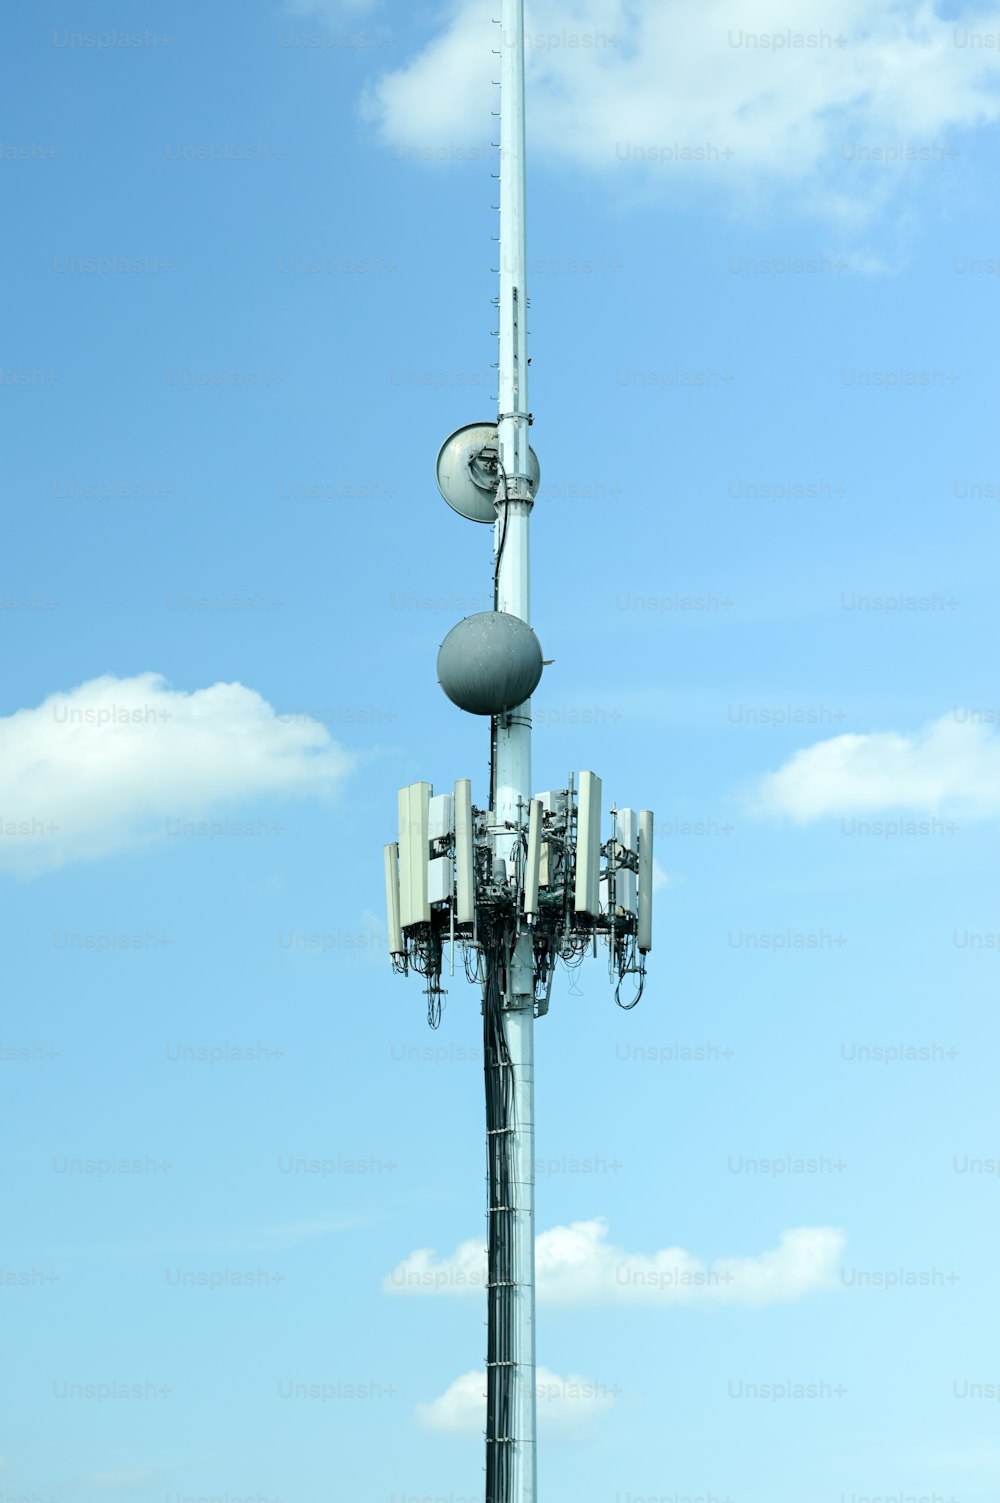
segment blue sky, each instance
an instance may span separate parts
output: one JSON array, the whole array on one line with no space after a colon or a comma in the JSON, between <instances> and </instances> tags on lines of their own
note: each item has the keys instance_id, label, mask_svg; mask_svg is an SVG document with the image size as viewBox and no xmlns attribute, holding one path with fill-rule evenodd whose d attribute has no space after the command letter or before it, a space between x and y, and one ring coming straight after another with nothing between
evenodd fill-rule
<instances>
[{"instance_id":1,"label":"blue sky","mask_svg":"<svg viewBox=\"0 0 1000 1503\"><path fill-rule=\"evenodd\" d=\"M401 783L469 776L485 800L485 727L452 708L434 682L438 643L491 589L489 531L462 523L436 494L433 460L449 431L494 412L493 8L481 0L443 5L38 0L4 14L2 452L0 859L4 919L1 1503L208 1498L357 1503L480 1497L485 1302L476 1284L485 1192L478 993L456 978L439 1032L428 1031L419 984L394 978L383 950L382 856ZM657 810L660 884L649 986L635 1012L616 1010L599 963L559 979L538 1036L540 1493L549 1503L979 1501L997 1497L996 1110L1000 696L995 664L1000 476L995 453L1000 9L822 0L803 22L791 4L541 0L529 17L532 407L543 482L533 518L533 620L551 664L535 699L536 788L593 767L611 800Z\"/></svg>"}]
</instances>

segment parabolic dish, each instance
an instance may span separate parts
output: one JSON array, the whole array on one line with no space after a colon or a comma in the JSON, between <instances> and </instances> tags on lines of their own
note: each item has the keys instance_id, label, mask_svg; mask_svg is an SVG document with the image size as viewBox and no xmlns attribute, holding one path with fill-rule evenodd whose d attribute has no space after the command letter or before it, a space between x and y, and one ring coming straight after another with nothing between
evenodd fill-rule
<instances>
[{"instance_id":1,"label":"parabolic dish","mask_svg":"<svg viewBox=\"0 0 1000 1503\"><path fill-rule=\"evenodd\" d=\"M496 521L495 498L499 477L496 461L480 457L484 449L498 451L498 434L496 422L480 422L467 425L455 431L442 446L437 459L436 472L438 488L446 502L458 513L469 520L491 524ZM529 476L532 492L536 494L540 478L540 466L534 451L529 448Z\"/></svg>"}]
</instances>

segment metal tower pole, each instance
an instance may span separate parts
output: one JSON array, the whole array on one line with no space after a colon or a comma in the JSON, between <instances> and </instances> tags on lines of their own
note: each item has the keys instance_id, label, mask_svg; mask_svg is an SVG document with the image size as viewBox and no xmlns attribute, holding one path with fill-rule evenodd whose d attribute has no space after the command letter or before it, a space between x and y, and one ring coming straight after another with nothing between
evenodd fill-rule
<instances>
[{"instance_id":1,"label":"metal tower pole","mask_svg":"<svg viewBox=\"0 0 1000 1503\"><path fill-rule=\"evenodd\" d=\"M384 847L389 952L396 971L425 977L429 1024L441 1021L443 951L457 942L483 982L484 1077L488 1158L488 1310L486 1452L486 1503L537 1503L535 1297L534 1020L546 1011L555 967L607 942L618 1005L631 1008L641 995L651 941L653 814L613 808L613 839L601 845L601 780L590 770L532 799L531 700L546 662L530 622L529 523L540 468L529 444L524 65L524 0L500 0L500 246L498 422L467 423L449 436L438 452L437 487L452 510L476 524L494 522L495 610L468 616L449 631L438 652L438 680L451 703L469 714L491 717L491 781L487 809L473 807L470 778L456 780L453 794L439 794L424 780L398 790L399 840ZM636 996L623 1002L619 990L626 976L638 977Z\"/></svg>"},{"instance_id":2,"label":"metal tower pole","mask_svg":"<svg viewBox=\"0 0 1000 1503\"><path fill-rule=\"evenodd\" d=\"M536 1418L534 1220L534 968L531 934L512 923L502 938L493 993L499 1003L500 1057L486 1067L507 1076L504 1091L493 1093L493 1100L506 1098L506 1111L487 1111L490 1146L490 1261L487 1432L487 1503L536 1503ZM501 0L500 261L498 423L500 466L495 540L497 609L530 622L529 523L532 499L529 481L524 112L524 0ZM496 825L507 827L494 837L494 856L513 876L531 793L531 700L492 721L493 794Z\"/></svg>"}]
</instances>

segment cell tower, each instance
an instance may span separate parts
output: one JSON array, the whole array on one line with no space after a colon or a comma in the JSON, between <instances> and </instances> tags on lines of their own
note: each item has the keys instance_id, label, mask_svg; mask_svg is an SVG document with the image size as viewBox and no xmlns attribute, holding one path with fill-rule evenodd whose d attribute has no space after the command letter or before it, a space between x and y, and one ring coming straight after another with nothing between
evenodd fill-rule
<instances>
[{"instance_id":1,"label":"cell tower","mask_svg":"<svg viewBox=\"0 0 1000 1503\"><path fill-rule=\"evenodd\" d=\"M601 841L602 782L590 770L570 775L565 788L533 795L531 773L531 698L544 672L541 646L529 623L529 520L541 472L529 444L524 127L524 0L502 0L500 26L500 255L498 416L457 430L442 446L437 461L437 486L452 509L471 521L494 525L494 610L466 617L449 632L438 652L437 677L448 698L463 711L490 719L490 787L486 808L473 806L471 780L459 778L451 792L435 795L429 782L413 783L398 793L398 842L384 847L389 946L395 970L425 977L430 1025L440 1022L443 964L458 944L468 980L482 987L488 1169L488 1286L486 1503L536 1503L536 1453L534 1158L534 1022L548 1010L556 961L574 966L605 942L616 1001L629 1008L640 999L651 938L653 815L612 807L608 840ZM634 995L623 1001L622 983L634 975Z\"/></svg>"}]
</instances>

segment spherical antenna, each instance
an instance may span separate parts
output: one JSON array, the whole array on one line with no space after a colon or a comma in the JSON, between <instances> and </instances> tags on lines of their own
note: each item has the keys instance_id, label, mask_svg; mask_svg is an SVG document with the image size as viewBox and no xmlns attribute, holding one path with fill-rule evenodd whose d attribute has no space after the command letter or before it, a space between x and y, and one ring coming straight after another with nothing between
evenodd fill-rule
<instances>
[{"instance_id":1,"label":"spherical antenna","mask_svg":"<svg viewBox=\"0 0 1000 1503\"><path fill-rule=\"evenodd\" d=\"M438 679L448 698L461 709L474 715L493 716L515 708L531 696L541 679L543 668L542 650L538 638L530 626L520 618L504 612L481 612L465 618L452 628L440 646L437 663Z\"/></svg>"}]
</instances>

